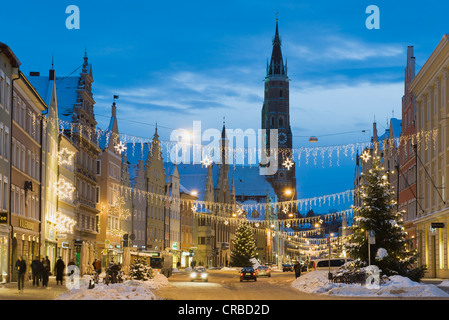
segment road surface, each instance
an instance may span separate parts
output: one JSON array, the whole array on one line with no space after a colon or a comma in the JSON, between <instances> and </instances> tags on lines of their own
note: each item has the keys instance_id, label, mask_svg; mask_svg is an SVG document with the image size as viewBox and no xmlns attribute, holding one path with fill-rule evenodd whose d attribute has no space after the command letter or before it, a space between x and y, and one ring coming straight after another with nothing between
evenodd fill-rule
<instances>
[{"instance_id":1,"label":"road surface","mask_svg":"<svg viewBox=\"0 0 449 320\"><path fill-rule=\"evenodd\" d=\"M191 282L189 273L183 272L175 273L169 279L171 287L162 287L155 292L156 295L164 299L183 300L307 300L348 299L348 297L340 297L311 294L302 292L292 287L291 284L295 279L294 273L290 272L272 272L272 277L259 277L255 283L253 280L240 282L238 271L233 270L223 271L209 270L209 282L197 281Z\"/></svg>"}]
</instances>

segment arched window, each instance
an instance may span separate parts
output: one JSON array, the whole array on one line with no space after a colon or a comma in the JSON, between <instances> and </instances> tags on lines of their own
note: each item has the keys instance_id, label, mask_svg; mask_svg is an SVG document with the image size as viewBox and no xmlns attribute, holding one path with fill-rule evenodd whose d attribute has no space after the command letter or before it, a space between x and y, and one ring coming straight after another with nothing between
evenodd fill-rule
<instances>
[{"instance_id":1,"label":"arched window","mask_svg":"<svg viewBox=\"0 0 449 320\"><path fill-rule=\"evenodd\" d=\"M281 99L283 96L283 92L284 91L280 90L280 95L279 95Z\"/></svg>"},{"instance_id":2,"label":"arched window","mask_svg":"<svg viewBox=\"0 0 449 320\"><path fill-rule=\"evenodd\" d=\"M279 120L279 127L283 127L283 117L280 117Z\"/></svg>"},{"instance_id":3,"label":"arched window","mask_svg":"<svg viewBox=\"0 0 449 320\"><path fill-rule=\"evenodd\" d=\"M275 121L274 117L271 117L271 126L274 127L275 125Z\"/></svg>"}]
</instances>

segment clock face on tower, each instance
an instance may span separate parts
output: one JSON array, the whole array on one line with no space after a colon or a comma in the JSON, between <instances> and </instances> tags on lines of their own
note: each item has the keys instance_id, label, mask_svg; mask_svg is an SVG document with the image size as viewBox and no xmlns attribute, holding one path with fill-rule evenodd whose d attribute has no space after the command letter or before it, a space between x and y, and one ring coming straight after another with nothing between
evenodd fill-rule
<instances>
[{"instance_id":1,"label":"clock face on tower","mask_svg":"<svg viewBox=\"0 0 449 320\"><path fill-rule=\"evenodd\" d=\"M287 135L284 133L282 132L278 134L278 140L279 144L283 145L286 144L287 140Z\"/></svg>"}]
</instances>

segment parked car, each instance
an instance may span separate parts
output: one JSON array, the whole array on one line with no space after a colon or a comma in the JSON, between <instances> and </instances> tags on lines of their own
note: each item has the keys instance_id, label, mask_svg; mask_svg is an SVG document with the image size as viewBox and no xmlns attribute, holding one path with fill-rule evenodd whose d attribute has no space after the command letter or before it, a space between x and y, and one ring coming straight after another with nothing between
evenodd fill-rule
<instances>
[{"instance_id":1,"label":"parked car","mask_svg":"<svg viewBox=\"0 0 449 320\"><path fill-rule=\"evenodd\" d=\"M316 260L310 260L308 266L308 271L321 270L329 270L329 259L318 259ZM347 262L353 261L353 259L345 258L331 258L330 261L330 270L336 270Z\"/></svg>"},{"instance_id":2,"label":"parked car","mask_svg":"<svg viewBox=\"0 0 449 320\"><path fill-rule=\"evenodd\" d=\"M283 272L294 271L294 266L291 264L283 264Z\"/></svg>"},{"instance_id":3,"label":"parked car","mask_svg":"<svg viewBox=\"0 0 449 320\"><path fill-rule=\"evenodd\" d=\"M198 280L202 280L208 282L208 275L205 267L197 267L193 269L190 275L191 279L191 281Z\"/></svg>"},{"instance_id":4,"label":"parked car","mask_svg":"<svg viewBox=\"0 0 449 320\"><path fill-rule=\"evenodd\" d=\"M251 280L257 281L257 275L255 270L251 267L246 267L240 270L240 282L242 282L244 280Z\"/></svg>"},{"instance_id":5,"label":"parked car","mask_svg":"<svg viewBox=\"0 0 449 320\"><path fill-rule=\"evenodd\" d=\"M260 266L256 268L256 272L257 276L264 276L271 277L271 269L267 266Z\"/></svg>"}]
</instances>

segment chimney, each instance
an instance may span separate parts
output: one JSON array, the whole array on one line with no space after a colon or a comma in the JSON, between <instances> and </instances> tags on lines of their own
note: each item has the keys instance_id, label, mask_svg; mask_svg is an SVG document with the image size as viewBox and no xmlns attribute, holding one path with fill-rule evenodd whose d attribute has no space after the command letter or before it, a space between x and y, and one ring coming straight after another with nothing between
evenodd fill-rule
<instances>
[{"instance_id":1,"label":"chimney","mask_svg":"<svg viewBox=\"0 0 449 320\"><path fill-rule=\"evenodd\" d=\"M31 71L29 75L32 76L40 76L40 72L36 71Z\"/></svg>"}]
</instances>

